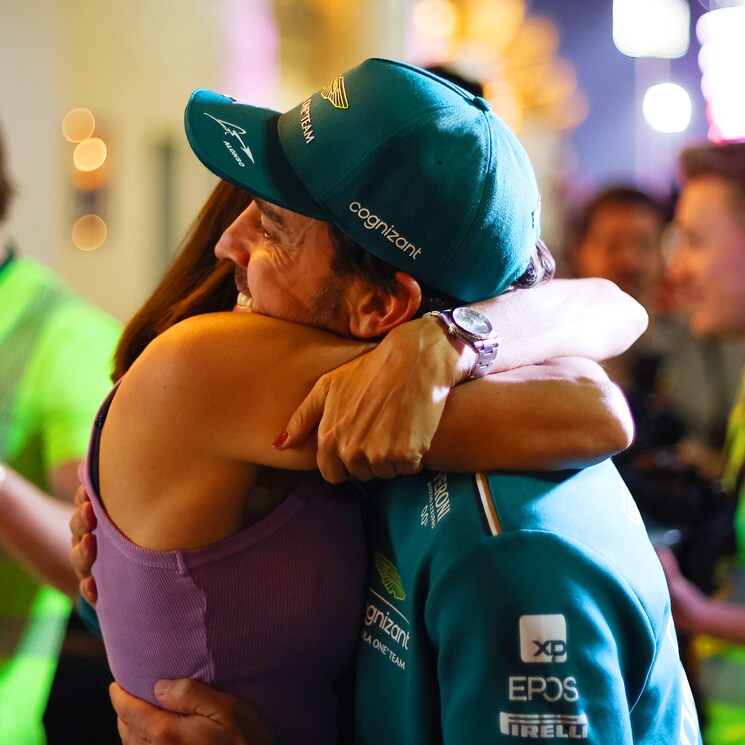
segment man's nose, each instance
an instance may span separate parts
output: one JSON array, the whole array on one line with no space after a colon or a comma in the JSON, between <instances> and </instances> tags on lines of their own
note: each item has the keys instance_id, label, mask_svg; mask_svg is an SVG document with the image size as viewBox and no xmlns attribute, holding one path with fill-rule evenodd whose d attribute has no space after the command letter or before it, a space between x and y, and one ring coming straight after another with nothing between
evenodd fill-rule
<instances>
[{"instance_id":1,"label":"man's nose","mask_svg":"<svg viewBox=\"0 0 745 745\"><path fill-rule=\"evenodd\" d=\"M690 256L688 244L681 233L677 228L671 227L665 234L663 242L663 253L665 260L665 276L668 281L677 286L684 284L690 273Z\"/></svg>"},{"instance_id":2,"label":"man's nose","mask_svg":"<svg viewBox=\"0 0 745 745\"><path fill-rule=\"evenodd\" d=\"M252 209L256 209L253 204L240 214L223 233L215 246L215 254L217 258L229 260L239 266L247 266L251 252L251 235L253 216Z\"/></svg>"}]
</instances>

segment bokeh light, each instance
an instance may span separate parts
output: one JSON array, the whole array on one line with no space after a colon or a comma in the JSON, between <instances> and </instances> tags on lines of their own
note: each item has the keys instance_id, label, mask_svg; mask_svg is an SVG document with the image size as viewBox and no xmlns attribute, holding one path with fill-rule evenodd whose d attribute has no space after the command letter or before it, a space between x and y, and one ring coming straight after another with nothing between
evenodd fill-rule
<instances>
[{"instance_id":1,"label":"bokeh light","mask_svg":"<svg viewBox=\"0 0 745 745\"><path fill-rule=\"evenodd\" d=\"M72 230L72 239L75 246L82 251L90 251L98 249L106 240L108 232L106 224L100 216L93 214L87 214L78 219L74 224Z\"/></svg>"},{"instance_id":2,"label":"bokeh light","mask_svg":"<svg viewBox=\"0 0 745 745\"><path fill-rule=\"evenodd\" d=\"M100 138L92 137L84 140L77 145L73 154L73 162L75 167L82 171L93 171L102 166L106 159L107 155L107 146Z\"/></svg>"},{"instance_id":3,"label":"bokeh light","mask_svg":"<svg viewBox=\"0 0 745 745\"><path fill-rule=\"evenodd\" d=\"M699 4L706 10L713 10L731 7L745 6L745 0L699 0Z\"/></svg>"},{"instance_id":4,"label":"bokeh light","mask_svg":"<svg viewBox=\"0 0 745 745\"><path fill-rule=\"evenodd\" d=\"M642 109L645 119L652 128L662 133L677 133L685 131L690 124L692 108L691 98L685 89L674 83L661 83L650 87L646 92L643 98Z\"/></svg>"},{"instance_id":5,"label":"bokeh light","mask_svg":"<svg viewBox=\"0 0 745 745\"><path fill-rule=\"evenodd\" d=\"M413 9L412 14L414 25L418 33L427 38L434 39L446 39L452 36L457 28L458 20L458 11L450 0L420 0Z\"/></svg>"},{"instance_id":6,"label":"bokeh light","mask_svg":"<svg viewBox=\"0 0 745 745\"><path fill-rule=\"evenodd\" d=\"M63 137L71 142L78 143L88 138L92 135L95 128L95 119L91 111L85 108L76 108L69 111L63 119L62 126Z\"/></svg>"},{"instance_id":7,"label":"bokeh light","mask_svg":"<svg viewBox=\"0 0 745 745\"><path fill-rule=\"evenodd\" d=\"M699 64L702 74L701 90L708 104L707 109L710 125L709 138L715 141L745 139L745 98L743 94L743 79L742 72L745 68L745 6L715 10L703 15L697 25L697 35L702 45L699 57Z\"/></svg>"},{"instance_id":8,"label":"bokeh light","mask_svg":"<svg viewBox=\"0 0 745 745\"><path fill-rule=\"evenodd\" d=\"M526 14L525 0L501 0L497 4L491 0L470 0L467 6L468 11L465 18L465 34L471 41L485 46L496 51L501 57L518 34L525 20Z\"/></svg>"},{"instance_id":9,"label":"bokeh light","mask_svg":"<svg viewBox=\"0 0 745 745\"><path fill-rule=\"evenodd\" d=\"M690 9L686 0L613 0L613 41L618 50L630 57L652 57L670 59L682 57L687 51L690 41Z\"/></svg>"}]
</instances>

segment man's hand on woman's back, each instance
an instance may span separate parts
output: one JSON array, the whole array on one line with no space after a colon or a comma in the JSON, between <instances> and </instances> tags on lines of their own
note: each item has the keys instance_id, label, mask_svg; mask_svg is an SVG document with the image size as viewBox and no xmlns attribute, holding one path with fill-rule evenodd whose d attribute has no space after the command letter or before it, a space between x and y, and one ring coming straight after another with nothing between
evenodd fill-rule
<instances>
[{"instance_id":1,"label":"man's hand on woman's back","mask_svg":"<svg viewBox=\"0 0 745 745\"><path fill-rule=\"evenodd\" d=\"M97 591L95 581L91 575L92 567L96 557L96 540L92 533L96 525L96 520L90 500L83 487L80 486L75 495L74 501L75 509L70 520L70 528L72 535L72 549L70 555L70 560L79 581L79 590L81 595L90 605L95 606L97 599Z\"/></svg>"}]
</instances>

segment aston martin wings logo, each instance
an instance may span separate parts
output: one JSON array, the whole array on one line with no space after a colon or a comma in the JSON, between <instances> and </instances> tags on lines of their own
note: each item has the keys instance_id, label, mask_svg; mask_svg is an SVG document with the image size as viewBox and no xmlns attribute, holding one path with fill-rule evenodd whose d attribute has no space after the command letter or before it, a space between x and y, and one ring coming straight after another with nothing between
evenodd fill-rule
<instances>
[{"instance_id":1,"label":"aston martin wings logo","mask_svg":"<svg viewBox=\"0 0 745 745\"><path fill-rule=\"evenodd\" d=\"M329 101L335 107L341 109L348 109L349 105L343 76L339 76L328 85L322 89L321 94L322 98Z\"/></svg>"},{"instance_id":2,"label":"aston martin wings logo","mask_svg":"<svg viewBox=\"0 0 745 745\"><path fill-rule=\"evenodd\" d=\"M388 592L397 600L404 600L406 596L401 578L397 569L394 564L381 554L376 552L374 558L375 565L383 585Z\"/></svg>"},{"instance_id":3,"label":"aston martin wings logo","mask_svg":"<svg viewBox=\"0 0 745 745\"><path fill-rule=\"evenodd\" d=\"M238 141L240 149L244 152L251 161L255 163L253 155L249 147L242 141L242 135L247 135L246 130L234 124L219 119L204 111L204 115L212 119L220 125L225 133L233 137Z\"/></svg>"}]
</instances>

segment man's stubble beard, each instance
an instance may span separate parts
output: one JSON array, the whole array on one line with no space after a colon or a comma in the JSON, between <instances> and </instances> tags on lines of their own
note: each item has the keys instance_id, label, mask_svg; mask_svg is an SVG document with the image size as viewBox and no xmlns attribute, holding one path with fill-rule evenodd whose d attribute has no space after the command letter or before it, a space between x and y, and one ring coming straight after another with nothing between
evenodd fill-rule
<instances>
[{"instance_id":1,"label":"man's stubble beard","mask_svg":"<svg viewBox=\"0 0 745 745\"><path fill-rule=\"evenodd\" d=\"M308 324L350 338L348 319L342 316L344 293L343 289L344 281L340 275L331 272L324 278L318 295L309 310Z\"/></svg>"}]
</instances>

